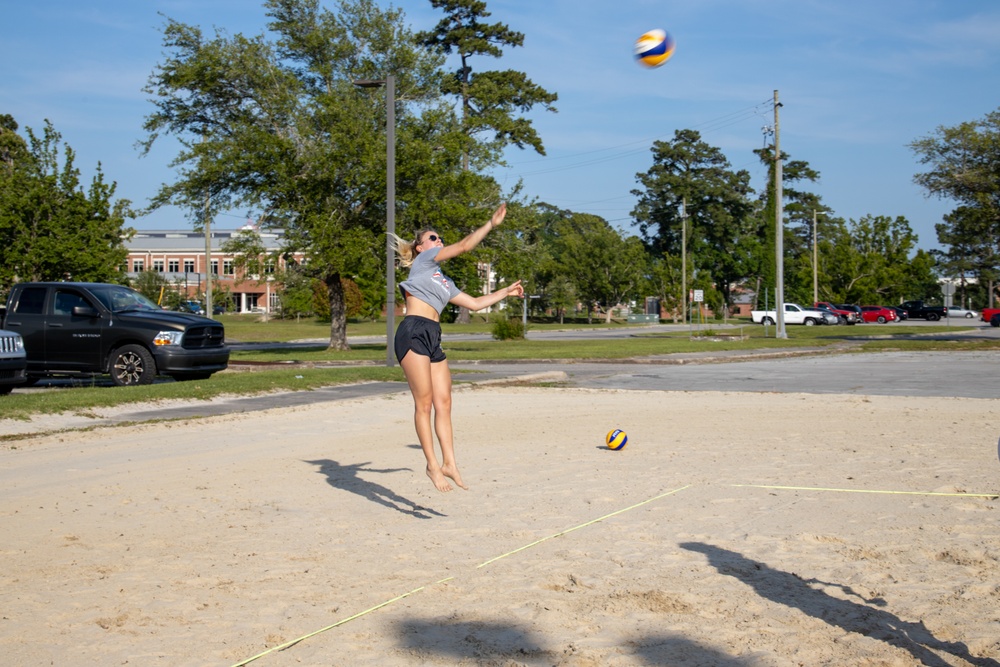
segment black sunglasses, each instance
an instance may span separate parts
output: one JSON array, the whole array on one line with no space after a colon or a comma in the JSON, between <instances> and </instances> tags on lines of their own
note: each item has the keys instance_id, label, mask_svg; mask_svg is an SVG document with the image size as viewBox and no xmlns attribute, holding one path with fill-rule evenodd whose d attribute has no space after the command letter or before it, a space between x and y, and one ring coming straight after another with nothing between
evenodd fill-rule
<instances>
[{"instance_id":1,"label":"black sunglasses","mask_svg":"<svg viewBox=\"0 0 1000 667\"><path fill-rule=\"evenodd\" d=\"M434 242L440 239L439 238L438 236L434 234L429 234L422 243L430 242Z\"/></svg>"}]
</instances>

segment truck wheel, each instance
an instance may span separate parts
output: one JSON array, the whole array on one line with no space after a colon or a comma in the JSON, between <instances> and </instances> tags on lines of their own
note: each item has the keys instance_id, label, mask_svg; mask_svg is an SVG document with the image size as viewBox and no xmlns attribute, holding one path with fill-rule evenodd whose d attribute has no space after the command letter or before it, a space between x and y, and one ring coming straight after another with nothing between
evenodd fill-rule
<instances>
[{"instance_id":1,"label":"truck wheel","mask_svg":"<svg viewBox=\"0 0 1000 667\"><path fill-rule=\"evenodd\" d=\"M939 316L935 313L928 313L925 318L929 321L937 321L939 320Z\"/></svg>"},{"instance_id":2,"label":"truck wheel","mask_svg":"<svg viewBox=\"0 0 1000 667\"><path fill-rule=\"evenodd\" d=\"M773 325L775 324L774 320L770 317L768 316L764 316L761 321L762 325Z\"/></svg>"},{"instance_id":3,"label":"truck wheel","mask_svg":"<svg viewBox=\"0 0 1000 667\"><path fill-rule=\"evenodd\" d=\"M13 387L8 385L6 386L0 386L0 396L9 394L13 391Z\"/></svg>"},{"instance_id":4,"label":"truck wheel","mask_svg":"<svg viewBox=\"0 0 1000 667\"><path fill-rule=\"evenodd\" d=\"M112 380L116 386L131 386L152 384L156 374L155 363L150 352L140 345L126 345L113 351L109 368Z\"/></svg>"},{"instance_id":5,"label":"truck wheel","mask_svg":"<svg viewBox=\"0 0 1000 667\"><path fill-rule=\"evenodd\" d=\"M816 324L816 320L812 318L806 318L804 321L804 325L809 326L813 326Z\"/></svg>"}]
</instances>

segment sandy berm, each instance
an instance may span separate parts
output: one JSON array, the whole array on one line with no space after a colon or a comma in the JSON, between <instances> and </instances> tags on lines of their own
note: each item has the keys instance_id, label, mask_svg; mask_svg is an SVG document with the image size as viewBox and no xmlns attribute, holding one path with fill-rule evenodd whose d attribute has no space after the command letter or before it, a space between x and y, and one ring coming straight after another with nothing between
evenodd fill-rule
<instances>
[{"instance_id":1,"label":"sandy berm","mask_svg":"<svg viewBox=\"0 0 1000 667\"><path fill-rule=\"evenodd\" d=\"M439 494L424 476L407 393L209 418L60 432L8 440L0 444L0 512L3 521L1 654L8 665L711 665L725 667L751 665L1000 665L1000 464L997 460L1000 401L969 399L620 391L515 387L465 388L456 391L454 416L460 465L471 490ZM630 444L618 453L604 448L604 434L613 427L627 430Z\"/></svg>"}]
</instances>

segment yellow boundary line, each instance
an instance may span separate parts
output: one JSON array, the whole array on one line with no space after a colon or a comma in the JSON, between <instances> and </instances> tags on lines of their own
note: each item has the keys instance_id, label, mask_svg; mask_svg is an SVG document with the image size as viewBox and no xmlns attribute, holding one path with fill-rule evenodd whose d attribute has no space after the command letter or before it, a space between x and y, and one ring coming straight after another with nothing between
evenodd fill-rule
<instances>
[{"instance_id":1,"label":"yellow boundary line","mask_svg":"<svg viewBox=\"0 0 1000 667\"><path fill-rule=\"evenodd\" d=\"M733 487L785 490L816 491L829 492L871 494L906 495L957 497L984 498L1000 498L1000 493L957 493L906 491L876 490L832 488L767 485L734 484Z\"/></svg>"},{"instance_id":2,"label":"yellow boundary line","mask_svg":"<svg viewBox=\"0 0 1000 667\"><path fill-rule=\"evenodd\" d=\"M424 585L395 597L349 617L293 640L266 650L254 656L236 663L231 667L242 667L271 653L289 648L298 643L369 614L424 590L428 586ZM474 568L479 569L492 563L536 546L542 543L635 509L690 488L690 484L656 496L584 523L540 539L516 549L483 562ZM435 582L431 585L441 584L453 579L455 577L448 577Z\"/></svg>"}]
</instances>

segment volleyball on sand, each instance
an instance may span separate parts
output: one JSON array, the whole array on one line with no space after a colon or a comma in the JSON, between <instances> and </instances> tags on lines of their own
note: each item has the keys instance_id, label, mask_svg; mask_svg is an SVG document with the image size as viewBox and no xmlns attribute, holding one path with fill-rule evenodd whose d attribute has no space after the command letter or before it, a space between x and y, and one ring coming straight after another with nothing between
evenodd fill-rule
<instances>
[{"instance_id":1,"label":"volleyball on sand","mask_svg":"<svg viewBox=\"0 0 1000 667\"><path fill-rule=\"evenodd\" d=\"M665 63L673 54L675 49L675 43L671 36L661 29L654 29L643 34L635 43L634 52L635 57L641 64L651 68L658 67Z\"/></svg>"},{"instance_id":2,"label":"volleyball on sand","mask_svg":"<svg viewBox=\"0 0 1000 667\"><path fill-rule=\"evenodd\" d=\"M628 441L627 433L620 429L616 429L609 432L606 437L606 443L609 449L617 451L623 449L626 445Z\"/></svg>"}]
</instances>

